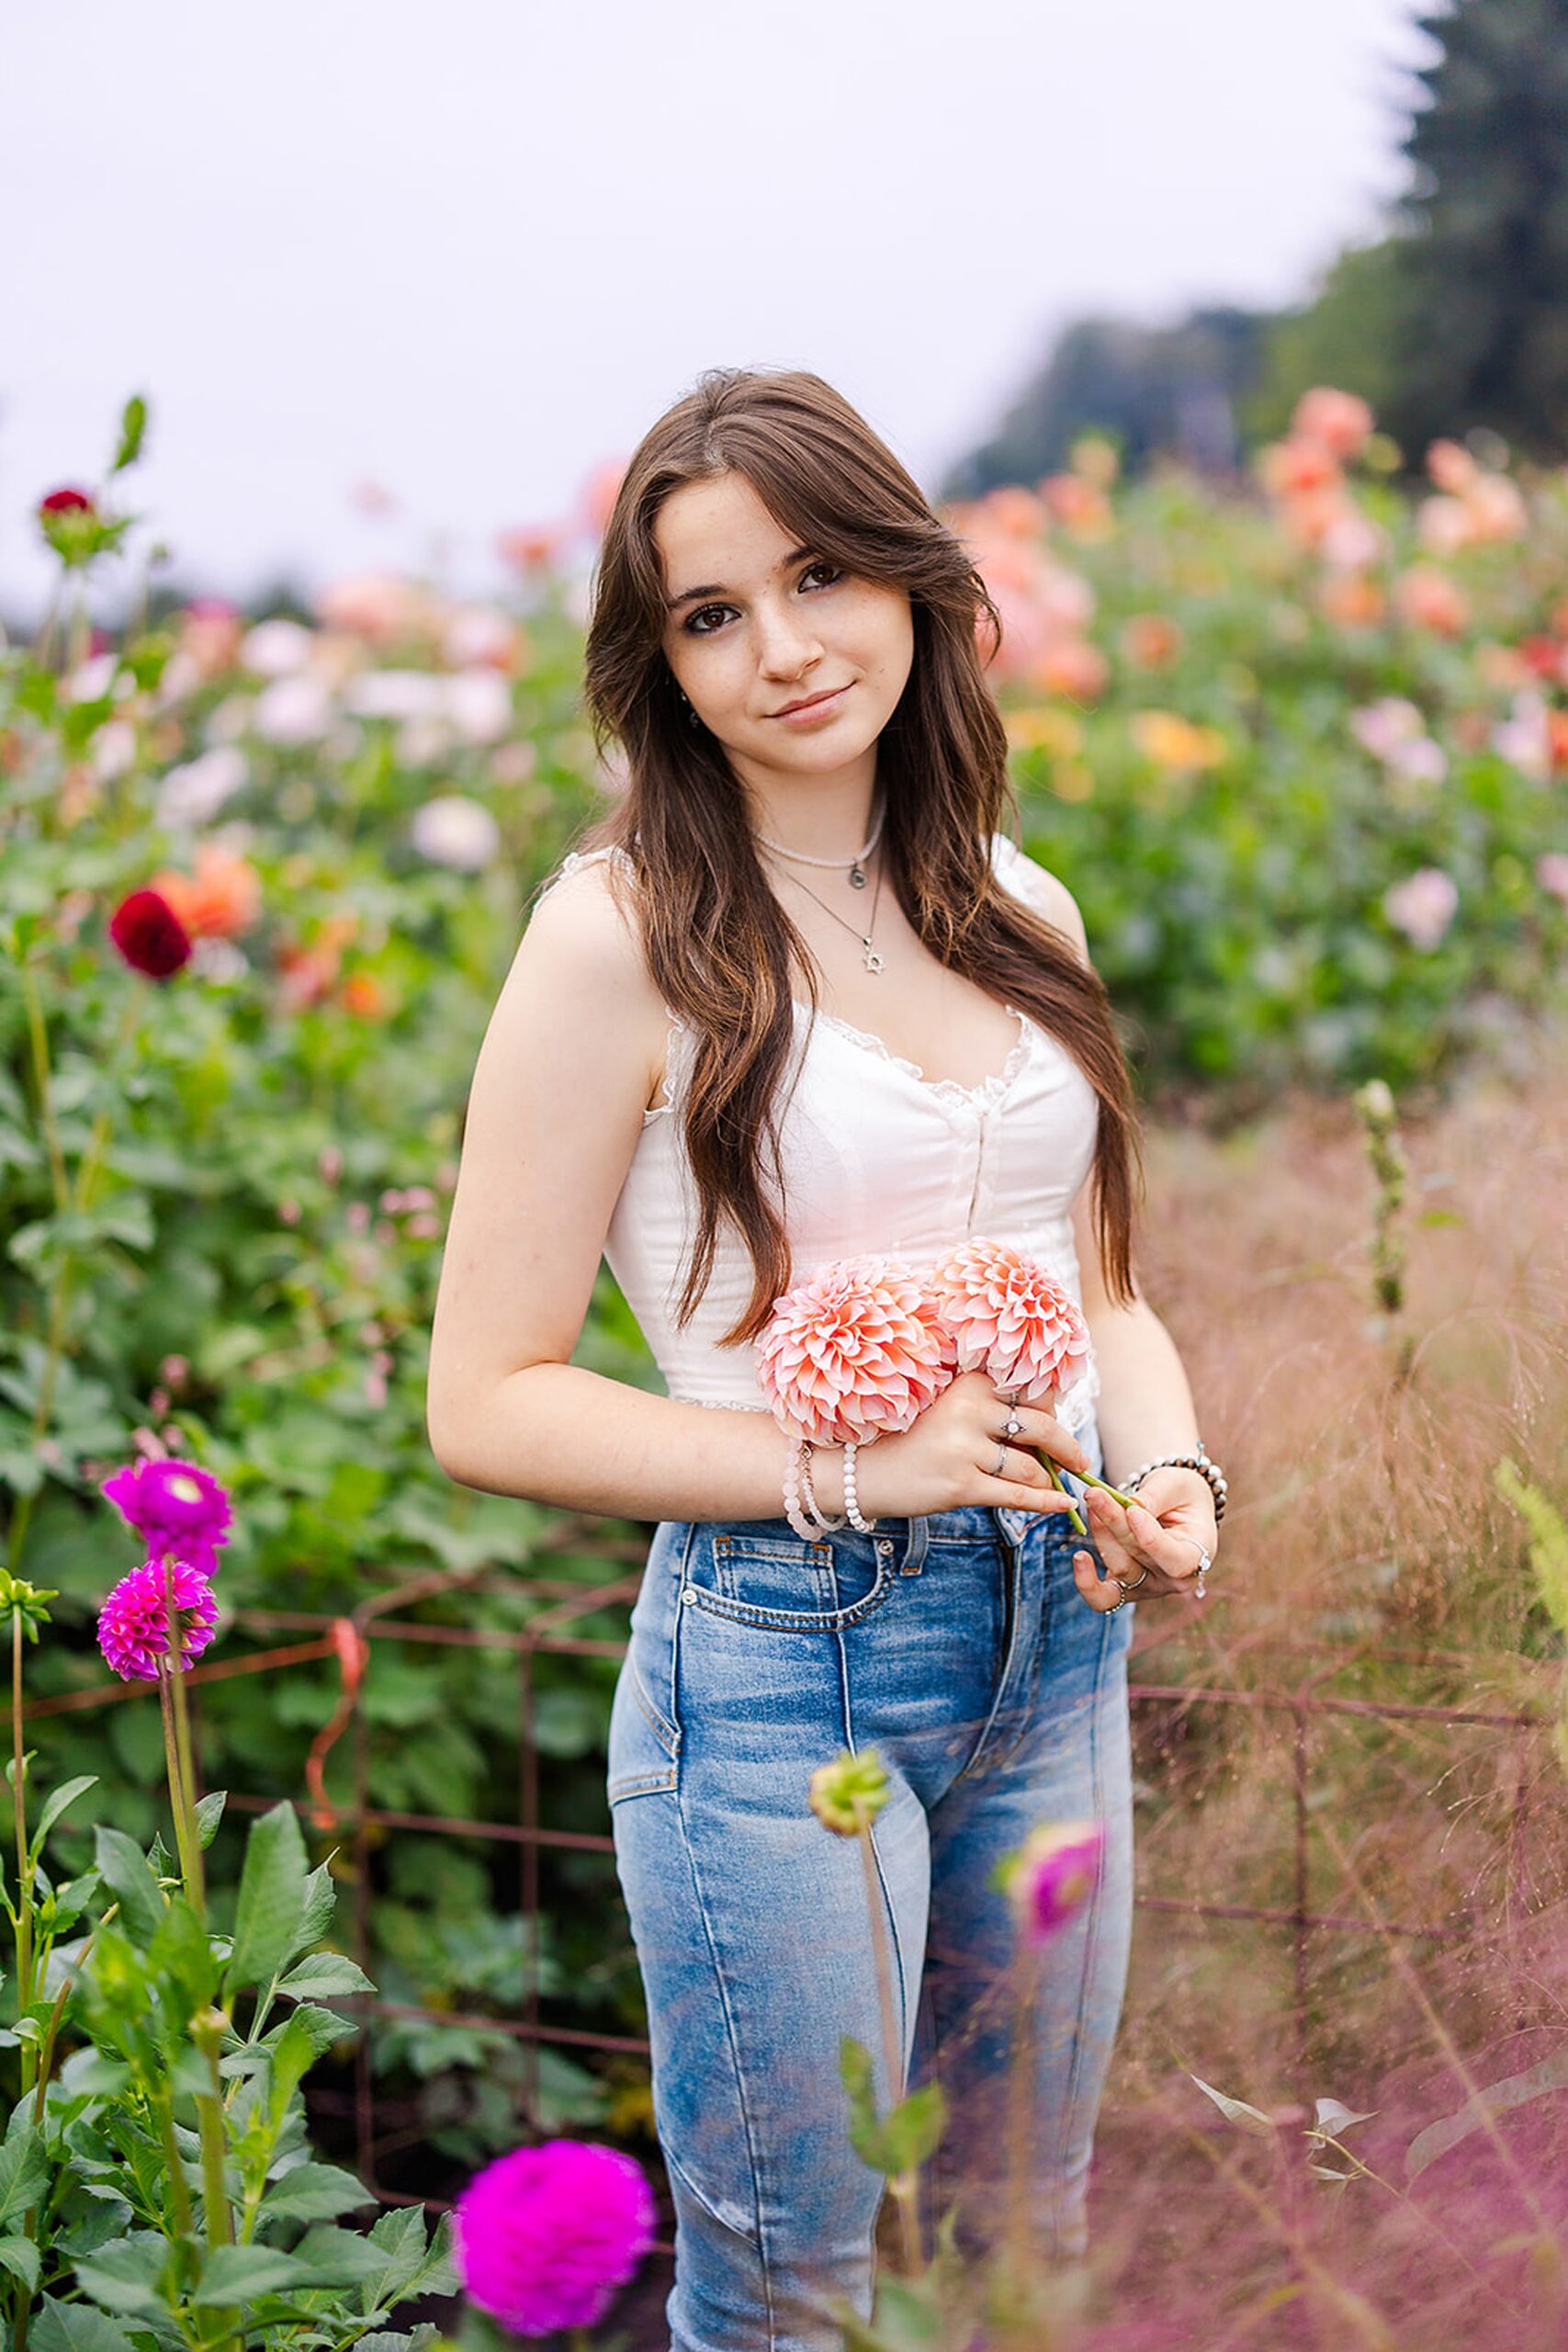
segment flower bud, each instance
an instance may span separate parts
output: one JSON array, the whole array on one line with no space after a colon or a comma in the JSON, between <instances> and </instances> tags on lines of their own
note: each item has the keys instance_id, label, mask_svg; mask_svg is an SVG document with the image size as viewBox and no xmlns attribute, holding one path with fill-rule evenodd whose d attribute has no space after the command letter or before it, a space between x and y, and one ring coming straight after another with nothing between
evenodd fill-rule
<instances>
[{"instance_id":1,"label":"flower bud","mask_svg":"<svg viewBox=\"0 0 1568 2352\"><path fill-rule=\"evenodd\" d=\"M843 1750L834 1761L818 1768L811 1776L807 1794L808 1806L823 1826L837 1836L854 1837L876 1816L886 1802L889 1787L888 1777L875 1747L869 1747L857 1754Z\"/></svg>"}]
</instances>

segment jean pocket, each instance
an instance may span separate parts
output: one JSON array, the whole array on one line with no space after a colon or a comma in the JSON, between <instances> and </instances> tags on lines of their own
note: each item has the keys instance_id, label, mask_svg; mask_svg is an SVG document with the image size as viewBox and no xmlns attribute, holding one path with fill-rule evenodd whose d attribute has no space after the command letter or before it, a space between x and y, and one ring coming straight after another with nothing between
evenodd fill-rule
<instances>
[{"instance_id":1,"label":"jean pocket","mask_svg":"<svg viewBox=\"0 0 1568 2352\"><path fill-rule=\"evenodd\" d=\"M608 1736L606 1794L612 1806L625 1797L677 1788L681 1733L654 1704L636 1661L635 1647L625 1656L614 1695Z\"/></svg>"},{"instance_id":2,"label":"jean pocket","mask_svg":"<svg viewBox=\"0 0 1568 2352\"><path fill-rule=\"evenodd\" d=\"M832 1632L862 1623L884 1603L895 1581L895 1544L891 1538L861 1536L808 1544L794 1534L720 1529L691 1549L682 1591L682 1602L731 1623L785 1632Z\"/></svg>"}]
</instances>

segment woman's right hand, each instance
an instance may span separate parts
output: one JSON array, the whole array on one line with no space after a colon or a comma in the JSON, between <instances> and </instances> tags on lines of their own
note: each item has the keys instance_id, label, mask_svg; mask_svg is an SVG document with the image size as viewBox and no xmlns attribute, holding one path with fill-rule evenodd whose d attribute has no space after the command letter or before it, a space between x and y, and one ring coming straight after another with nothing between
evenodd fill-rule
<instances>
[{"instance_id":1,"label":"woman's right hand","mask_svg":"<svg viewBox=\"0 0 1568 2352\"><path fill-rule=\"evenodd\" d=\"M1053 1416L1059 1391L1018 1392L1016 1404L982 1372L958 1374L907 1430L862 1446L857 1456L857 1485L861 1509L866 1518L923 1516L965 1507L1008 1508L1036 1512L1067 1510L1071 1501L1055 1487L1039 1451L1068 1471L1089 1472L1093 1464L1077 1440ZM1021 1425L1014 1438L1003 1437L1010 1410Z\"/></svg>"}]
</instances>

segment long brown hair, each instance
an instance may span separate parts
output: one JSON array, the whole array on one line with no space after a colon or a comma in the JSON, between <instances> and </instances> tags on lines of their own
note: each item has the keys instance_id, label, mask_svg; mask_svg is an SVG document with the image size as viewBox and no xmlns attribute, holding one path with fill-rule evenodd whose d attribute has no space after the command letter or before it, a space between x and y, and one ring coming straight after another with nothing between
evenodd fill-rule
<instances>
[{"instance_id":1,"label":"long brown hair","mask_svg":"<svg viewBox=\"0 0 1568 2352\"><path fill-rule=\"evenodd\" d=\"M1100 1101L1091 1197L1097 1246L1111 1296L1132 1297L1131 1234L1137 1146L1129 1080L1102 986L1064 937L995 879L989 839L1015 808L1006 765L1006 732L982 672L976 626L999 641L1000 620L974 563L892 453L832 387L807 371L711 370L651 427L628 463L603 541L586 648L585 697L600 749L618 743L628 777L624 796L586 841L622 851L631 871L610 860L611 888L628 891L648 967L664 1002L696 1033L682 1136L698 1197L699 1221L677 1315L688 1322L710 1279L721 1217L740 1232L756 1270L751 1299L722 1343L754 1339L792 1275L783 1203L778 1091L794 1042L792 961L818 1002L814 959L769 886L754 849L743 794L716 738L689 729L663 650L666 589L653 528L661 504L676 489L733 469L748 480L780 526L823 559L863 578L902 584L911 598L915 653L908 683L876 746L886 877L913 929L938 961L1038 1020L1077 1060Z\"/></svg>"}]
</instances>

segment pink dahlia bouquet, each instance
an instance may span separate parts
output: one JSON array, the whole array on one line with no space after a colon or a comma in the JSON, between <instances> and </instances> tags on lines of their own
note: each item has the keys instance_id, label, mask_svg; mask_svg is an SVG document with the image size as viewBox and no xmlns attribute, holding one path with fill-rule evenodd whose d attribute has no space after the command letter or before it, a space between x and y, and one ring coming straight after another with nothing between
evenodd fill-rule
<instances>
[{"instance_id":1,"label":"pink dahlia bouquet","mask_svg":"<svg viewBox=\"0 0 1568 2352\"><path fill-rule=\"evenodd\" d=\"M941 1317L930 1280L893 1258L874 1256L836 1261L779 1297L756 1349L760 1383L784 1433L821 1444L867 1442L906 1430L955 1375L953 1342Z\"/></svg>"}]
</instances>

